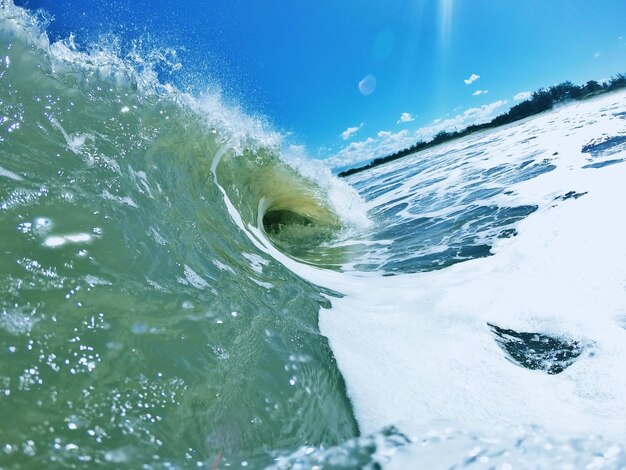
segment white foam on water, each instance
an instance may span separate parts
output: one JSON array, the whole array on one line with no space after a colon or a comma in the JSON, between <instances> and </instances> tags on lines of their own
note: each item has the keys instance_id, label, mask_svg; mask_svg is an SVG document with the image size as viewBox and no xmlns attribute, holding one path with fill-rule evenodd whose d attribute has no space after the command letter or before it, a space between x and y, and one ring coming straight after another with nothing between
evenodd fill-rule
<instances>
[{"instance_id":1,"label":"white foam on water","mask_svg":"<svg viewBox=\"0 0 626 470\"><path fill-rule=\"evenodd\" d=\"M188 265L184 265L184 271L185 279L189 284L198 289L203 289L208 287L209 285L207 281L190 267Z\"/></svg>"},{"instance_id":2,"label":"white foam on water","mask_svg":"<svg viewBox=\"0 0 626 470\"><path fill-rule=\"evenodd\" d=\"M510 185L515 201L539 205L539 210L516 225L517 237L497 241L493 249L494 256L463 262L438 271L383 277L369 273L336 273L301 265L266 245L265 250L296 273L314 283L346 294L341 298L332 298L332 309L320 311L320 330L328 337L347 386L362 433L370 433L392 423L424 423L441 420L471 427L486 425L538 425L550 431L565 433L596 433L618 439L626 438L626 373L626 245L622 239L626 229L621 207L626 198L626 165L619 164L597 169L582 168L589 158L581 153L581 146L601 132L624 133L623 120L600 116L608 105L626 110L626 92L578 103L472 139L488 148L493 135L537 136L532 146L552 155L556 170ZM574 364L558 375L522 368L507 360L486 323L517 331L536 332L578 341L586 348ZM470 165L489 167L524 159L528 146L510 146L501 138L496 150L509 149L506 154L489 153L489 159L470 160ZM572 190L589 193L583 197L555 202L555 197ZM396 193L404 191L416 181L409 178ZM625 158L626 152L622 151L606 158ZM391 202L397 195L384 194L379 197ZM460 174L446 174L447 179L463 178ZM572 131L572 122L585 124Z\"/></svg>"},{"instance_id":3,"label":"white foam on water","mask_svg":"<svg viewBox=\"0 0 626 470\"><path fill-rule=\"evenodd\" d=\"M313 160L303 155L287 151L284 155L285 161L293 167L301 174L317 184L324 193L322 198L329 203L334 212L340 216L342 220L347 226L348 234L371 227L372 223L367 214L367 208L363 200L356 190L344 181L334 176L326 164L318 160Z\"/></svg>"},{"instance_id":4,"label":"white foam on water","mask_svg":"<svg viewBox=\"0 0 626 470\"><path fill-rule=\"evenodd\" d=\"M519 226L520 236L501 248L496 256L459 264L439 272L388 278L345 298L333 301L333 310L320 312L320 329L328 337L346 379L361 427L367 432L401 420L418 422L441 419L464 423L537 424L549 429L626 435L626 426L622 418L626 412L626 378L622 372L626 354L626 332L623 327L626 301L626 249L622 243L623 222L608 210L615 201L614 187L621 187L626 171L621 169L610 178L613 184L607 191L607 178L600 178L592 196L527 219ZM595 356L585 354L570 368L556 376L517 367L506 360L486 326L486 322L521 331L536 331L583 340ZM623 189L618 197L626 197ZM345 291L343 283L337 290Z\"/></svg>"},{"instance_id":5,"label":"white foam on water","mask_svg":"<svg viewBox=\"0 0 626 470\"><path fill-rule=\"evenodd\" d=\"M64 245L66 242L65 238L61 236L52 236L45 239L44 244L45 246L52 247L56 247Z\"/></svg>"},{"instance_id":6,"label":"white foam on water","mask_svg":"<svg viewBox=\"0 0 626 470\"><path fill-rule=\"evenodd\" d=\"M23 181L23 178L15 173L8 170L0 166L0 176L1 176L17 181Z\"/></svg>"},{"instance_id":7,"label":"white foam on water","mask_svg":"<svg viewBox=\"0 0 626 470\"><path fill-rule=\"evenodd\" d=\"M121 204L123 204L136 208L140 207L137 204L131 197L127 196L118 196L111 194L109 191L105 190L102 193L102 197L106 199L119 202Z\"/></svg>"},{"instance_id":8,"label":"white foam on water","mask_svg":"<svg viewBox=\"0 0 626 470\"><path fill-rule=\"evenodd\" d=\"M90 234L86 233L75 233L77 234L72 234L52 236L47 237L43 242L43 245L49 247L54 248L62 246L68 243L86 243L91 242L93 238Z\"/></svg>"},{"instance_id":9,"label":"white foam on water","mask_svg":"<svg viewBox=\"0 0 626 470\"><path fill-rule=\"evenodd\" d=\"M0 310L0 328L16 336L27 334L31 331L38 319L36 316L36 309L24 308L19 308L15 306L12 308ZM16 348L12 347L13 350L9 349L10 352L14 352Z\"/></svg>"}]
</instances>

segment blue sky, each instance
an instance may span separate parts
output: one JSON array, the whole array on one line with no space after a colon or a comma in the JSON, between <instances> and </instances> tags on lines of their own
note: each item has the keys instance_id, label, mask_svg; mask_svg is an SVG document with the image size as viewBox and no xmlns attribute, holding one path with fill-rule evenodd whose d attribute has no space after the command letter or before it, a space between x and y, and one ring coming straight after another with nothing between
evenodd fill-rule
<instances>
[{"instance_id":1,"label":"blue sky","mask_svg":"<svg viewBox=\"0 0 626 470\"><path fill-rule=\"evenodd\" d=\"M336 0L187 0L170 1L162 0L15 0L18 4L50 11L55 19L49 29L60 38L76 32L79 43L86 44L104 33L113 33L127 41L140 38L151 47L166 46L175 48L184 67L172 79L197 91L217 82L227 96L252 113L264 115L274 127L288 135L294 149L314 158L329 158L338 167L386 154L444 127L461 127L493 116L515 103L514 95L566 80L578 83L626 71L626 1L622 0L519 0L346 1Z\"/></svg>"}]
</instances>

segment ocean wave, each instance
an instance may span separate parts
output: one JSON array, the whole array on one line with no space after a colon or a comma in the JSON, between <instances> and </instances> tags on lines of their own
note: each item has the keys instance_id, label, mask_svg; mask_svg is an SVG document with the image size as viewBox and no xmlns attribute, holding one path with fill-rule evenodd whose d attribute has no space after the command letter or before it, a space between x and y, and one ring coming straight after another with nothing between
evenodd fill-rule
<instances>
[{"instance_id":1,"label":"ocean wave","mask_svg":"<svg viewBox=\"0 0 626 470\"><path fill-rule=\"evenodd\" d=\"M609 443L623 437L624 379L619 372L624 356L622 226L612 207L623 195L624 170L619 163L586 169L591 157L581 150L606 132L602 154L592 156L595 165L622 158L624 93L580 103L528 121L448 144L340 182L320 163L309 160L261 118L225 102L217 88L193 95L159 79L158 67L180 68L175 49L122 52L114 36L84 49L71 37L52 43L45 32L49 19L6 2L0 3L0 325L0 411L12 433L0 434L0 464L18 467L103 465L168 467L237 465L305 468L312 465L354 467L450 461L452 465L521 464L525 455L548 467L558 459L534 444L568 450L568 463L598 464L599 452L608 465L619 465L619 447ZM510 439L519 423L531 431L518 431L529 453L517 456L519 439ZM441 419L460 431L430 433ZM575 437L590 431L606 437Z\"/></svg>"}]
</instances>

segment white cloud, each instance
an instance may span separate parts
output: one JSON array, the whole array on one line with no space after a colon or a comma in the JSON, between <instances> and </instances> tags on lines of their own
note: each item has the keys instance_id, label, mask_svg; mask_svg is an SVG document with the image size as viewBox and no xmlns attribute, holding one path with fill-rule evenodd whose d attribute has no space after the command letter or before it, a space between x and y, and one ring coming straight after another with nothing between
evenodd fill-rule
<instances>
[{"instance_id":1,"label":"white cloud","mask_svg":"<svg viewBox=\"0 0 626 470\"><path fill-rule=\"evenodd\" d=\"M477 90L471 95L476 96L477 96L489 93L488 92L488 90Z\"/></svg>"},{"instance_id":2,"label":"white cloud","mask_svg":"<svg viewBox=\"0 0 626 470\"><path fill-rule=\"evenodd\" d=\"M349 138L360 130L364 124L363 121L359 126L355 127L350 127L348 128L340 134L343 140L348 140Z\"/></svg>"},{"instance_id":3,"label":"white cloud","mask_svg":"<svg viewBox=\"0 0 626 470\"><path fill-rule=\"evenodd\" d=\"M602 55L601 54L600 52L596 52L595 54L594 52L594 58L598 58Z\"/></svg>"},{"instance_id":4,"label":"white cloud","mask_svg":"<svg viewBox=\"0 0 626 470\"><path fill-rule=\"evenodd\" d=\"M531 97L532 93L529 91L524 91L526 92L522 92L515 94L513 98L516 102L517 101L525 100Z\"/></svg>"},{"instance_id":5,"label":"white cloud","mask_svg":"<svg viewBox=\"0 0 626 470\"><path fill-rule=\"evenodd\" d=\"M472 73L469 78L464 80L464 82L466 85L470 85L471 84L480 78L480 76L476 74Z\"/></svg>"},{"instance_id":6,"label":"white cloud","mask_svg":"<svg viewBox=\"0 0 626 470\"><path fill-rule=\"evenodd\" d=\"M410 146L420 140L428 140L441 131L449 131L460 130L470 125L486 122L495 117L496 111L507 104L507 100L500 100L480 107L471 108L451 118L434 120L431 125L412 131L405 129L398 132L384 131L378 131L376 138L370 137L362 141L352 142L341 149L338 153L326 160L331 166L336 168L349 166L394 153L399 150Z\"/></svg>"},{"instance_id":7,"label":"white cloud","mask_svg":"<svg viewBox=\"0 0 626 470\"><path fill-rule=\"evenodd\" d=\"M397 122L397 124L405 123L414 121L414 117L409 113L407 112L403 112Z\"/></svg>"},{"instance_id":8,"label":"white cloud","mask_svg":"<svg viewBox=\"0 0 626 470\"><path fill-rule=\"evenodd\" d=\"M443 120L437 120L430 126L424 128L419 131L425 131L426 136L433 136L442 130L451 131L455 130L460 130L470 125L485 122L493 118L496 110L507 104L507 100L499 100L489 104L468 109L452 118L448 118Z\"/></svg>"},{"instance_id":9,"label":"white cloud","mask_svg":"<svg viewBox=\"0 0 626 470\"><path fill-rule=\"evenodd\" d=\"M356 164L363 161L393 153L400 149L411 145L418 140L414 133L407 130L402 130L398 132L382 131L378 132L376 138L369 137L363 141L353 142L344 147L334 156L328 159L328 163L333 167L342 167Z\"/></svg>"}]
</instances>

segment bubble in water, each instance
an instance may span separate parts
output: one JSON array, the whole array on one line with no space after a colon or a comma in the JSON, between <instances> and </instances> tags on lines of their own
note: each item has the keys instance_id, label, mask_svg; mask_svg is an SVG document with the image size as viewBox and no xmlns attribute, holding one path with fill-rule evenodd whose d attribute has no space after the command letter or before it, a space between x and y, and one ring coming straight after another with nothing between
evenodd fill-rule
<instances>
[{"instance_id":1,"label":"bubble in water","mask_svg":"<svg viewBox=\"0 0 626 470\"><path fill-rule=\"evenodd\" d=\"M118 463L124 463L128 462L129 458L128 452L124 449L115 449L117 450L107 451L104 456L104 457L107 462Z\"/></svg>"},{"instance_id":2,"label":"bubble in water","mask_svg":"<svg viewBox=\"0 0 626 470\"><path fill-rule=\"evenodd\" d=\"M48 238L44 241L44 245L48 247L58 247L63 245L66 241L64 237L56 236L52 236Z\"/></svg>"},{"instance_id":3,"label":"bubble in water","mask_svg":"<svg viewBox=\"0 0 626 470\"><path fill-rule=\"evenodd\" d=\"M66 235L65 238L66 240L74 243L87 242L91 241L91 237L89 234L85 233L77 233L79 234L74 234Z\"/></svg>"},{"instance_id":4,"label":"bubble in water","mask_svg":"<svg viewBox=\"0 0 626 470\"><path fill-rule=\"evenodd\" d=\"M75 234L71 234L63 236L51 236L45 239L43 244L48 247L58 247L63 245L67 242L74 243L81 243L90 242L92 239L91 235L84 233L79 233Z\"/></svg>"},{"instance_id":5,"label":"bubble in water","mask_svg":"<svg viewBox=\"0 0 626 470\"><path fill-rule=\"evenodd\" d=\"M46 233L51 229L53 225L51 220L47 218L43 217L39 217L39 218L34 219L33 224L34 230L40 233Z\"/></svg>"},{"instance_id":6,"label":"bubble in water","mask_svg":"<svg viewBox=\"0 0 626 470\"><path fill-rule=\"evenodd\" d=\"M139 335L148 334L155 334L159 333L159 332L158 328L154 327L150 327L150 326L144 323L136 323L131 326L131 331L135 334Z\"/></svg>"}]
</instances>

